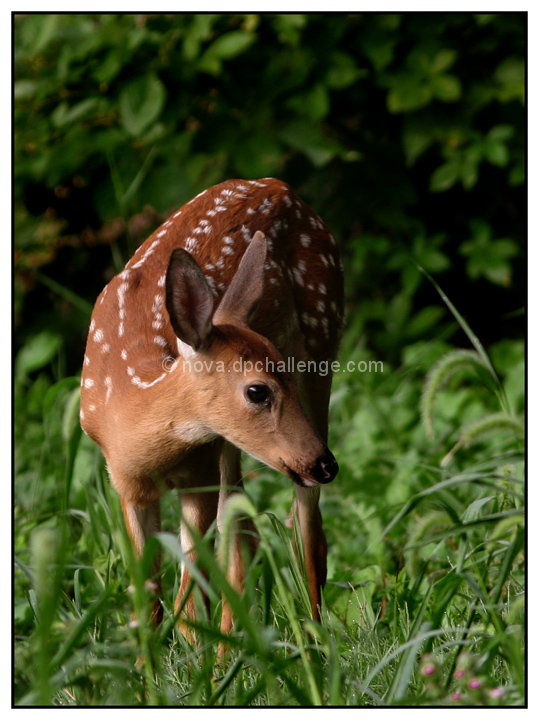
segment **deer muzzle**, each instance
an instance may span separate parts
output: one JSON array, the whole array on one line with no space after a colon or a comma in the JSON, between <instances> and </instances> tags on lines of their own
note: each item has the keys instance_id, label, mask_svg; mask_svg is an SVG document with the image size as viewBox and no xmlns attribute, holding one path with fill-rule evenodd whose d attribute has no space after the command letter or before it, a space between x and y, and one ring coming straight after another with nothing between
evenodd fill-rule
<instances>
[{"instance_id":1,"label":"deer muzzle","mask_svg":"<svg viewBox=\"0 0 539 720\"><path fill-rule=\"evenodd\" d=\"M339 469L338 463L330 450L326 447L323 453L316 459L312 465L298 472L283 462L283 468L285 473L297 484L303 487L313 487L319 484L326 484L332 481L338 473Z\"/></svg>"}]
</instances>

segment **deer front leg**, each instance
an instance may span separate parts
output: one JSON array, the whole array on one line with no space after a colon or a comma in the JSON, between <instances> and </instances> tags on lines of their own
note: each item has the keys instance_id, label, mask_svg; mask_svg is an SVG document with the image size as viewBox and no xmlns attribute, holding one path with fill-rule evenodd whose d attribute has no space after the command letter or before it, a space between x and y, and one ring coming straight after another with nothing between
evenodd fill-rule
<instances>
[{"instance_id":1,"label":"deer front leg","mask_svg":"<svg viewBox=\"0 0 539 720\"><path fill-rule=\"evenodd\" d=\"M127 530L136 556L141 557L147 538L152 534L158 533L161 528L160 501L157 500L144 507L140 506L122 497L121 503ZM160 561L160 551L158 551L154 560L149 581L152 590L156 596L152 607L151 620L158 625L163 619L163 608L158 598L161 594Z\"/></svg>"},{"instance_id":2,"label":"deer front leg","mask_svg":"<svg viewBox=\"0 0 539 720\"><path fill-rule=\"evenodd\" d=\"M226 565L226 577L231 587L239 594L243 593L245 573L245 562L255 553L257 544L256 532L253 522L248 518L241 518L232 520L232 531L228 541L227 556L222 558ZM222 530L222 519L228 501L243 488L241 477L241 451L229 443L225 442L222 449L219 463L221 487L219 496L218 519L218 526L221 533ZM221 631L224 635L231 631L233 624L233 617L232 610L224 594L222 600ZM219 647L219 655L223 656L223 646Z\"/></svg>"},{"instance_id":3,"label":"deer front leg","mask_svg":"<svg viewBox=\"0 0 539 720\"><path fill-rule=\"evenodd\" d=\"M320 487L307 488L296 486L296 498L292 511L298 518L300 533L303 549L304 559L313 619L320 622L321 590L325 584L327 571L327 544L322 525L322 519L318 505L320 491Z\"/></svg>"},{"instance_id":4,"label":"deer front leg","mask_svg":"<svg viewBox=\"0 0 539 720\"><path fill-rule=\"evenodd\" d=\"M180 493L182 517L180 536L180 542L182 550L192 564L196 562L196 555L195 544L193 540L192 531L198 536L203 536L208 530L215 519L217 512L218 492L205 491L207 492L196 492ZM193 621L196 619L194 594L190 591L192 577L187 564L183 563L181 569L180 584L175 603L175 613L180 616L178 620L178 627L180 631L189 642L194 642L194 636L185 619ZM209 598L202 592L208 615L210 611Z\"/></svg>"}]
</instances>

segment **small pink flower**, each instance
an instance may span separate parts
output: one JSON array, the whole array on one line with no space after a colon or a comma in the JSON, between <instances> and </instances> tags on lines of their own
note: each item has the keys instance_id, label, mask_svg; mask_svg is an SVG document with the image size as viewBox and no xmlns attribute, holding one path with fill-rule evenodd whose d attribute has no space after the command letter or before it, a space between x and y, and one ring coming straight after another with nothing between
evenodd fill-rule
<instances>
[{"instance_id":1,"label":"small pink flower","mask_svg":"<svg viewBox=\"0 0 539 720\"><path fill-rule=\"evenodd\" d=\"M464 670L460 669L455 671L454 676L456 679L460 679L465 675Z\"/></svg>"},{"instance_id":2,"label":"small pink flower","mask_svg":"<svg viewBox=\"0 0 539 720\"><path fill-rule=\"evenodd\" d=\"M496 687L492 689L489 692L490 697L495 698L500 698L502 697L504 692L503 689L504 688Z\"/></svg>"},{"instance_id":3,"label":"small pink flower","mask_svg":"<svg viewBox=\"0 0 539 720\"><path fill-rule=\"evenodd\" d=\"M458 692L453 692L450 697L452 701L459 701L461 698L461 694Z\"/></svg>"},{"instance_id":4,"label":"small pink flower","mask_svg":"<svg viewBox=\"0 0 539 720\"><path fill-rule=\"evenodd\" d=\"M436 669L434 665L432 664L428 664L423 667L423 674L428 676L433 675Z\"/></svg>"},{"instance_id":5,"label":"small pink flower","mask_svg":"<svg viewBox=\"0 0 539 720\"><path fill-rule=\"evenodd\" d=\"M481 683L479 679L477 678L472 678L469 682L468 684L470 689L477 689L481 687Z\"/></svg>"}]
</instances>

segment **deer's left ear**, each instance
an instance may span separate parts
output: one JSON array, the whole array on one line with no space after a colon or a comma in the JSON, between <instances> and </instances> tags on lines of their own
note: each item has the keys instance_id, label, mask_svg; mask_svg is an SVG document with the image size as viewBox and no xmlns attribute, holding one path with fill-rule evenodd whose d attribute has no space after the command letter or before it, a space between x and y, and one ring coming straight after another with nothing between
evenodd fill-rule
<instances>
[{"instance_id":1,"label":"deer's left ear","mask_svg":"<svg viewBox=\"0 0 539 720\"><path fill-rule=\"evenodd\" d=\"M192 256L183 249L179 248L173 251L169 263L166 275L166 306L169 313L171 324L179 340L188 345L196 352L209 337L212 327L212 318L214 301L212 293L200 268Z\"/></svg>"},{"instance_id":2,"label":"deer's left ear","mask_svg":"<svg viewBox=\"0 0 539 720\"><path fill-rule=\"evenodd\" d=\"M256 308L262 296L264 284L264 267L267 249L266 237L261 231L257 231L254 235L241 260L237 270L230 284L222 298L213 316L213 325L231 324L236 325L247 325L250 317Z\"/></svg>"}]
</instances>

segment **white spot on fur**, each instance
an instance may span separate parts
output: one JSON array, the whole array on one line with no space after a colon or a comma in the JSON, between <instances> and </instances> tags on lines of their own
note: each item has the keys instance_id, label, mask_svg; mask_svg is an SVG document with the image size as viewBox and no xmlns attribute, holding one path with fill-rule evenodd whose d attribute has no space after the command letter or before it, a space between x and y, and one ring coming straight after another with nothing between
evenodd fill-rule
<instances>
[{"instance_id":1,"label":"white spot on fur","mask_svg":"<svg viewBox=\"0 0 539 720\"><path fill-rule=\"evenodd\" d=\"M132 268L139 268L144 264L148 257L152 255L156 246L159 245L160 241L159 239L155 239L145 251L143 255L139 261L132 266Z\"/></svg>"},{"instance_id":2,"label":"white spot on fur","mask_svg":"<svg viewBox=\"0 0 539 720\"><path fill-rule=\"evenodd\" d=\"M107 388L106 396L105 400L105 404L107 404L110 398L110 395L112 391L112 380L110 376L106 376L108 377L105 377L105 384Z\"/></svg>"},{"instance_id":3,"label":"white spot on fur","mask_svg":"<svg viewBox=\"0 0 539 720\"><path fill-rule=\"evenodd\" d=\"M269 214L273 205L273 203L267 198L259 205L258 210L260 213L265 215Z\"/></svg>"},{"instance_id":4,"label":"white spot on fur","mask_svg":"<svg viewBox=\"0 0 539 720\"><path fill-rule=\"evenodd\" d=\"M146 389L151 387L155 385L161 381L166 377L168 373L164 372L158 377L154 380L149 382L143 381L137 376L132 377L132 383L141 388L142 389Z\"/></svg>"},{"instance_id":5,"label":"white spot on fur","mask_svg":"<svg viewBox=\"0 0 539 720\"><path fill-rule=\"evenodd\" d=\"M94 386L94 380L89 378L86 378L84 381L84 387L86 388L90 388Z\"/></svg>"},{"instance_id":6,"label":"white spot on fur","mask_svg":"<svg viewBox=\"0 0 539 720\"><path fill-rule=\"evenodd\" d=\"M292 271L294 279L299 286L303 287L304 285L304 281L302 276L300 272L296 267Z\"/></svg>"},{"instance_id":7,"label":"white spot on fur","mask_svg":"<svg viewBox=\"0 0 539 720\"><path fill-rule=\"evenodd\" d=\"M197 245L197 241L196 239L192 237L188 237L185 242L185 250L189 252L193 252ZM196 228L194 232L201 232L200 228Z\"/></svg>"},{"instance_id":8,"label":"white spot on fur","mask_svg":"<svg viewBox=\"0 0 539 720\"><path fill-rule=\"evenodd\" d=\"M191 358L197 353L192 347L178 338L177 339L177 345L178 351L182 358L186 359L186 360Z\"/></svg>"}]
</instances>

